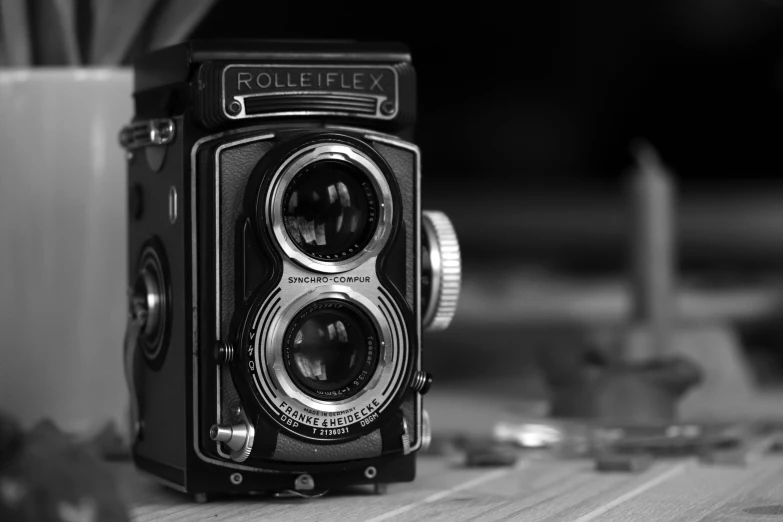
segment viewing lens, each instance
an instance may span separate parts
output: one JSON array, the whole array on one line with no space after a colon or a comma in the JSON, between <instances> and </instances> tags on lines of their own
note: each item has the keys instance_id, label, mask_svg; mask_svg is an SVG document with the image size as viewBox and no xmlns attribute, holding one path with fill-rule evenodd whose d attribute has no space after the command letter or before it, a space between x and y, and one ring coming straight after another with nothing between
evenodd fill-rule
<instances>
[{"instance_id":1,"label":"viewing lens","mask_svg":"<svg viewBox=\"0 0 783 522\"><path fill-rule=\"evenodd\" d=\"M359 392L372 377L378 360L377 334L370 319L358 308L341 300L327 299L309 305L296 315L286 331L284 342L284 361L289 374L302 390L312 397L324 400L342 400Z\"/></svg>"},{"instance_id":2,"label":"viewing lens","mask_svg":"<svg viewBox=\"0 0 783 522\"><path fill-rule=\"evenodd\" d=\"M322 160L308 165L295 175L287 187L283 200L283 219L287 233L300 250L310 257L322 260L337 261L347 259L361 252L371 240L376 228L378 204L377 197L369 179L358 167L342 161Z\"/></svg>"}]
</instances>

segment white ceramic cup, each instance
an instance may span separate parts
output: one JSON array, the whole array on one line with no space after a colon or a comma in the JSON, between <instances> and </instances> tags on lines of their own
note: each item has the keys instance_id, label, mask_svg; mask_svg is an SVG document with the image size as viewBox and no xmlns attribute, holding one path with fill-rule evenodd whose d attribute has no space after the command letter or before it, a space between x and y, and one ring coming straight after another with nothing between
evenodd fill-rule
<instances>
[{"instance_id":1,"label":"white ceramic cup","mask_svg":"<svg viewBox=\"0 0 783 522\"><path fill-rule=\"evenodd\" d=\"M0 411L12 414L26 427L44 418L52 419L61 429L77 433L87 433L113 419L124 428L127 399L122 364L122 346L126 315L126 176L125 155L118 143L118 131L132 116L132 71L128 69L64 69L0 70L0 355Z\"/></svg>"}]
</instances>

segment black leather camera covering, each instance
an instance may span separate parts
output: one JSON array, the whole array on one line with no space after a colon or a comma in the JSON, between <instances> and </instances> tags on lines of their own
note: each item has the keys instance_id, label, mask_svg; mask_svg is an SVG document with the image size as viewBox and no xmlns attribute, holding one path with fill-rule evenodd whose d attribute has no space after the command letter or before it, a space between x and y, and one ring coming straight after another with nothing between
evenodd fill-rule
<instances>
[{"instance_id":1,"label":"black leather camera covering","mask_svg":"<svg viewBox=\"0 0 783 522\"><path fill-rule=\"evenodd\" d=\"M274 140L264 139L228 146L220 151L220 219L215 221L221 228L220 269L221 286L220 305L221 327L220 338L237 340L243 327L241 317L256 298L278 285L280 275L276 268L280 262L274 249L263 231L252 230L247 201L243 212L242 200L252 199L257 187L249 187L248 182L252 172L263 158L283 141L302 133L322 135L324 130L317 127L306 127L295 131L278 129ZM399 190L397 204L401 206L401 225L397 244L388 248L398 251L395 259L405 258L406 263L392 262L380 269L390 284L398 289L410 309L408 316L414 318L416 273L413 257L404 252L414 252L413 213L416 207L415 155L410 151L376 143L375 148L389 164L394 176L391 180ZM270 441L268 433L257 435L257 447L249 459L259 458L295 462L328 462L363 459L402 449L399 441L384 437L380 428L353 440L337 443L308 442L275 430ZM231 412L233 406L255 404L243 373L222 368L220 382L222 422L229 423L238 421ZM212 143L199 154L201 167L208 171L214 168L214 156L222 145L269 134L269 129L258 128L239 135L233 135ZM415 428L417 421L413 393L402 406L408 427ZM214 186L214 177L202 176L200 180L205 191ZM256 267L256 274L248 274L245 265ZM415 429L410 429L411 443L416 444ZM215 446L211 441L205 441L205 447ZM204 422L208 424L213 416L207 415ZM408 330L416 331L412 320ZM208 402L211 396L207 394L202 398ZM251 260L245 261L241 256L250 256ZM251 276L255 281L246 281Z\"/></svg>"}]
</instances>

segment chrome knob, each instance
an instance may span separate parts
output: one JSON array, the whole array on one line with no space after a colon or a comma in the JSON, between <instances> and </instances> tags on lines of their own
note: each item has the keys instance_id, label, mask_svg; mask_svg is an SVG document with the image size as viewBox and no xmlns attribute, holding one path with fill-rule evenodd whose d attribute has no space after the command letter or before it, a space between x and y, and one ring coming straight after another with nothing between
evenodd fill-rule
<instances>
[{"instance_id":1,"label":"chrome knob","mask_svg":"<svg viewBox=\"0 0 783 522\"><path fill-rule=\"evenodd\" d=\"M211 427L209 435L212 440L218 442L223 443L230 451L230 455L231 459L237 462L243 462L248 458L252 450L254 441L255 431L254 427L248 423L241 422L233 425L228 425L216 424Z\"/></svg>"},{"instance_id":2,"label":"chrome knob","mask_svg":"<svg viewBox=\"0 0 783 522\"><path fill-rule=\"evenodd\" d=\"M421 450L426 452L429 448L432 440L431 427L429 415L426 410L422 410L422 420L421 443Z\"/></svg>"},{"instance_id":3,"label":"chrome knob","mask_svg":"<svg viewBox=\"0 0 783 522\"><path fill-rule=\"evenodd\" d=\"M461 257L456 233L451 222L444 213L437 211L422 211L423 232L422 269L422 292L423 326L428 331L441 331L448 327L457 309L461 282Z\"/></svg>"}]
</instances>

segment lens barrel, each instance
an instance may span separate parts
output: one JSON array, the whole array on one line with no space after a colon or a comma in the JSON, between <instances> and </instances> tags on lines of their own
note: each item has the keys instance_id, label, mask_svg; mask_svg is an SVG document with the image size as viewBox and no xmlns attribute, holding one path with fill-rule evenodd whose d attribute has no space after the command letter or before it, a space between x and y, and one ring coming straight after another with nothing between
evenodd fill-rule
<instances>
[{"instance_id":1,"label":"lens barrel","mask_svg":"<svg viewBox=\"0 0 783 522\"><path fill-rule=\"evenodd\" d=\"M316 259L337 261L349 258L361 252L371 240L377 227L378 198L367 175L355 165L344 161L322 160L307 165L294 176L287 186L282 203L283 216L286 232L300 250L306 255Z\"/></svg>"},{"instance_id":2,"label":"lens barrel","mask_svg":"<svg viewBox=\"0 0 783 522\"><path fill-rule=\"evenodd\" d=\"M391 189L384 171L389 169L382 158L365 145L326 141L313 143L291 151L278 165L272 177L271 188L264 200L264 213L259 212L259 222L266 224L285 256L306 269L324 273L339 273L356 268L373 256L381 249L390 236L393 211Z\"/></svg>"},{"instance_id":3,"label":"lens barrel","mask_svg":"<svg viewBox=\"0 0 783 522\"><path fill-rule=\"evenodd\" d=\"M330 401L337 401L349 398L359 392L370 380L378 366L379 352L378 334L369 316L358 307L346 301L335 299L323 299L307 305L293 317L285 333L283 344L283 358L288 374L301 391L315 399Z\"/></svg>"}]
</instances>

